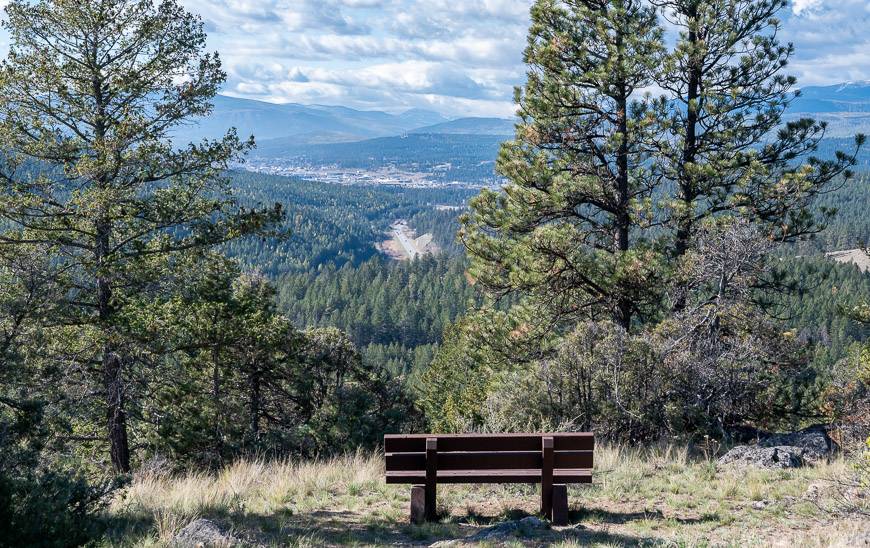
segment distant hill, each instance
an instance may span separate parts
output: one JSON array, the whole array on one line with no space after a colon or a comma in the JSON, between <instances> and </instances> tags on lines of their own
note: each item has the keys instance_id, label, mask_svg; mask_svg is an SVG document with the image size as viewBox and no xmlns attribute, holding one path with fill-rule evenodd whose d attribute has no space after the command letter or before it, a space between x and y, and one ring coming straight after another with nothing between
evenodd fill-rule
<instances>
[{"instance_id":1,"label":"distant hill","mask_svg":"<svg viewBox=\"0 0 870 548\"><path fill-rule=\"evenodd\" d=\"M236 127L241 137L246 138L253 134L258 141L279 138L292 138L297 143L344 142L400 134L419 127L447 122L447 118L435 112L418 109L413 109L396 115L378 111L363 111L337 106L278 104L218 95L214 100L214 111L210 116L197 119L175 132L174 139L177 144L222 136L231 127Z\"/></svg>"},{"instance_id":2,"label":"distant hill","mask_svg":"<svg viewBox=\"0 0 870 548\"><path fill-rule=\"evenodd\" d=\"M438 134L459 134L513 136L514 132L514 127L515 121L510 119L469 117L440 123L414 129L409 133Z\"/></svg>"},{"instance_id":3,"label":"distant hill","mask_svg":"<svg viewBox=\"0 0 870 548\"><path fill-rule=\"evenodd\" d=\"M803 117L809 117L824 121L828 123L827 135L831 137L844 137L853 135L858 132L870 133L870 82L857 82L840 84L829 86L813 86L802 88L800 96L792 103L786 114L786 120L792 120Z\"/></svg>"},{"instance_id":4,"label":"distant hill","mask_svg":"<svg viewBox=\"0 0 870 548\"><path fill-rule=\"evenodd\" d=\"M845 112L860 113L870 113L870 82L858 82L856 83L846 83L828 86L811 86L802 88L800 96L792 104L789 110L794 111L818 113L841 113Z\"/></svg>"}]
</instances>

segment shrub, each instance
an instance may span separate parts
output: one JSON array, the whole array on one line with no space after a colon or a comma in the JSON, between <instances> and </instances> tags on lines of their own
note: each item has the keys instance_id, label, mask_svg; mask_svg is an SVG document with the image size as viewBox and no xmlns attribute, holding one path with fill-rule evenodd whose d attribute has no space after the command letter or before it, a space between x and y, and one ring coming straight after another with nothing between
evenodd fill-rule
<instances>
[{"instance_id":1,"label":"shrub","mask_svg":"<svg viewBox=\"0 0 870 548\"><path fill-rule=\"evenodd\" d=\"M42 428L42 409L38 402L15 400L3 396L0 400L0 547L40 546L49 547L80 546L96 536L100 528L96 515L98 492L82 478L69 473L47 459L42 448L48 433Z\"/></svg>"},{"instance_id":2,"label":"shrub","mask_svg":"<svg viewBox=\"0 0 870 548\"><path fill-rule=\"evenodd\" d=\"M0 547L42 546L53 547L80 546L97 535L100 527L92 511L94 500L94 491L84 480L70 477L63 474L50 471L39 471L20 474L6 470L0 476L0 532Z\"/></svg>"},{"instance_id":3,"label":"shrub","mask_svg":"<svg viewBox=\"0 0 870 548\"><path fill-rule=\"evenodd\" d=\"M689 313L633 334L610 321L581 322L540 358L514 362L499 359L496 348L486 352L485 344L497 344L498 336L486 341L463 333L477 328L463 323L446 341L429 372L424 377L424 408L432 426L449 431L476 429L499 431L519 430L590 429L605 437L634 441L655 439L664 435L709 436L720 438L747 422L768 426L788 418L794 409L784 402L783 390L800 382L805 368L796 349L765 319L740 307L724 307L712 312ZM489 356L488 362L478 362L480 355Z\"/></svg>"}]
</instances>

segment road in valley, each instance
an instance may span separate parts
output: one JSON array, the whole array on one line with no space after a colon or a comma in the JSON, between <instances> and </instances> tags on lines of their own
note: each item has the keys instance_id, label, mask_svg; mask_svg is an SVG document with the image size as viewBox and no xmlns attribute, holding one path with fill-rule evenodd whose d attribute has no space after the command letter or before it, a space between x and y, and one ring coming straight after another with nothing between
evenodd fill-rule
<instances>
[{"instance_id":1,"label":"road in valley","mask_svg":"<svg viewBox=\"0 0 870 548\"><path fill-rule=\"evenodd\" d=\"M419 251L417 249L414 239L408 237L406 233L407 225L401 224L393 225L393 233L396 238L410 259L414 259L418 255Z\"/></svg>"}]
</instances>

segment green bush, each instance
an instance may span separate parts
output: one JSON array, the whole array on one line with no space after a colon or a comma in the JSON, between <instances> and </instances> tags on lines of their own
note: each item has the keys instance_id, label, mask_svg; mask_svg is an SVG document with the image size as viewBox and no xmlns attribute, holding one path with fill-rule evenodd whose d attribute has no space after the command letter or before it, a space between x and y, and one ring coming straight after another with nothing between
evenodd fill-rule
<instances>
[{"instance_id":1,"label":"green bush","mask_svg":"<svg viewBox=\"0 0 870 548\"><path fill-rule=\"evenodd\" d=\"M487 320L484 313L468 318L451 330L423 381L421 404L433 429L440 431L592 430L603 437L633 441L651 440L670 435L726 437L736 428L748 423L771 428L793 416L794 408L807 406L805 401L793 402L786 395L801 394L807 366L799 359L799 352L768 320L737 305L701 315L686 315L631 334L611 321L583 321L563 336L541 343L545 336L527 315L520 321L506 321L498 312ZM525 359L511 359L532 339L538 354L527 353Z\"/></svg>"},{"instance_id":2,"label":"green bush","mask_svg":"<svg viewBox=\"0 0 870 548\"><path fill-rule=\"evenodd\" d=\"M0 476L0 532L0 547L13 547L32 546L55 547L80 546L96 536L101 526L91 510L94 499L94 491L84 480L49 471L28 472L23 474L17 474L4 471Z\"/></svg>"},{"instance_id":3,"label":"green bush","mask_svg":"<svg viewBox=\"0 0 870 548\"><path fill-rule=\"evenodd\" d=\"M42 403L0 396L0 548L28 546L61 547L82 545L99 533L100 523L97 517L98 492L81 477L67 472L56 463L45 449L45 443L49 436L48 430L44 427Z\"/></svg>"}]
</instances>

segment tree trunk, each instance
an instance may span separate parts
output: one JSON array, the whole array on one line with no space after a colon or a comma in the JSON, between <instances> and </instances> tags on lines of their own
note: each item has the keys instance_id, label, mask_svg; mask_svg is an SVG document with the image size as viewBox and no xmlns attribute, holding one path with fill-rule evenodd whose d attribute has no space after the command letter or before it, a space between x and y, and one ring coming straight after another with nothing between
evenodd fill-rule
<instances>
[{"instance_id":1,"label":"tree trunk","mask_svg":"<svg viewBox=\"0 0 870 548\"><path fill-rule=\"evenodd\" d=\"M694 223L695 207L694 201L697 197L697 191L694 181L694 175L687 172L687 167L696 161L698 138L697 131L701 94L702 63L704 59L699 59L697 51L693 50L688 68L689 74L687 93L687 111L685 129L685 136L679 173L678 177L679 197L681 209L677 217L677 227L674 246L674 258L679 258L686 254L689 248ZM686 296L679 290L672 308L674 312L681 312L686 307ZM691 28L688 34L688 40L695 49L699 46L698 28ZM687 15L690 21L697 21L698 10L696 5L692 4Z\"/></svg>"},{"instance_id":2,"label":"tree trunk","mask_svg":"<svg viewBox=\"0 0 870 548\"><path fill-rule=\"evenodd\" d=\"M124 389L122 375L122 363L118 355L116 355L107 344L104 348L103 363L107 401L107 421L111 462L116 472L123 473L130 473L130 457L126 421L126 414L124 408Z\"/></svg>"},{"instance_id":3,"label":"tree trunk","mask_svg":"<svg viewBox=\"0 0 870 548\"><path fill-rule=\"evenodd\" d=\"M631 220L630 213L629 176L628 153L629 155L627 110L628 98L628 87L623 83L620 95L617 99L617 116L618 130L622 137L617 154L617 206L616 223L614 238L614 250L618 257L628 251L630 243L629 239ZM614 319L618 325L627 330L631 327L632 315L632 301L625 293L624 288L620 288L620 293L617 297L616 308L614 312ZM617 43L621 50L621 39L617 39Z\"/></svg>"},{"instance_id":4,"label":"tree trunk","mask_svg":"<svg viewBox=\"0 0 870 548\"><path fill-rule=\"evenodd\" d=\"M95 253L97 301L99 316L99 326L104 340L102 362L103 369L108 420L107 424L111 461L116 472L125 473L130 472L130 455L125 410L123 362L117 351L117 345L111 341L114 307L112 302L113 292L111 282L106 271L106 261L111 248L112 224L104 204L95 223ZM99 71L95 70L92 82L92 90L96 113L94 132L95 146L99 151L103 145L106 133L105 118L105 102L103 81ZM105 176L100 176L95 179L96 186L102 190L106 189L109 184ZM92 66L97 67L96 51L91 60Z\"/></svg>"},{"instance_id":5,"label":"tree trunk","mask_svg":"<svg viewBox=\"0 0 870 548\"><path fill-rule=\"evenodd\" d=\"M108 251L111 231L107 222L99 222L96 227L97 241L96 249L97 281L97 300L101 330L104 338L102 362L107 413L107 426L111 460L116 472L125 473L130 472L130 457L126 423L123 370L123 363L113 343L109 340L111 336L110 329L112 312L112 290L110 282L102 271L105 265L105 258Z\"/></svg>"},{"instance_id":6,"label":"tree trunk","mask_svg":"<svg viewBox=\"0 0 870 548\"><path fill-rule=\"evenodd\" d=\"M255 368L250 375L250 399L249 403L250 425L250 432L252 441L255 445L259 439L259 424L261 396L261 385L259 373Z\"/></svg>"},{"instance_id":7,"label":"tree trunk","mask_svg":"<svg viewBox=\"0 0 870 548\"><path fill-rule=\"evenodd\" d=\"M691 236L694 212L694 201L697 196L692 174L687 173L686 166L695 163L697 151L697 128L699 115L702 60L697 58L698 53L693 51L688 69L689 73L687 92L687 113L685 127L685 133L678 184L680 193L679 197L683 209L678 217L674 251L676 257L682 257L688 250ZM688 40L694 48L699 47L699 39L697 29L693 28L688 32ZM689 20L697 20L697 7L692 5L688 14Z\"/></svg>"},{"instance_id":8,"label":"tree trunk","mask_svg":"<svg viewBox=\"0 0 870 548\"><path fill-rule=\"evenodd\" d=\"M222 402L220 366L220 356L217 346L212 351L213 368L212 389L213 408L215 412L214 423L214 444L218 459L223 459L224 450L222 421L224 416Z\"/></svg>"}]
</instances>

